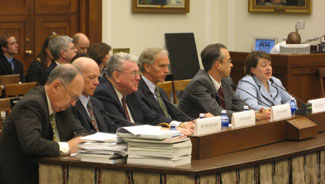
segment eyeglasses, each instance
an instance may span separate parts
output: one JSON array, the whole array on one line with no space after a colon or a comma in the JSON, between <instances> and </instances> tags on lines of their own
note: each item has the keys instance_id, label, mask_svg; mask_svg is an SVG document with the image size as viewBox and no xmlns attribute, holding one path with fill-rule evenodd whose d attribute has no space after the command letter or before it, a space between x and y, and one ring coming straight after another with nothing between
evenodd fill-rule
<instances>
[{"instance_id":1,"label":"eyeglasses","mask_svg":"<svg viewBox=\"0 0 325 184\"><path fill-rule=\"evenodd\" d=\"M62 85L65 90L69 95L73 101L78 101L79 100L79 96L76 96L70 93L65 86L63 82L61 82Z\"/></svg>"}]
</instances>

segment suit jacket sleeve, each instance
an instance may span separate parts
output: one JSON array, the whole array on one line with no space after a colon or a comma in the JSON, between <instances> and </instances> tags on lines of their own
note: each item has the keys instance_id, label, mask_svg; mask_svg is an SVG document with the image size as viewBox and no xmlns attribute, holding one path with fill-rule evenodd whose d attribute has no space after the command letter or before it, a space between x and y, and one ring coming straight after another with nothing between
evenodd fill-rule
<instances>
[{"instance_id":1,"label":"suit jacket sleeve","mask_svg":"<svg viewBox=\"0 0 325 184\"><path fill-rule=\"evenodd\" d=\"M51 133L43 131L46 129L50 130L50 126L49 119L44 116L45 113L40 104L35 101L29 101L22 104L15 104L21 106L15 111L11 112L16 114L13 120L16 128L18 138L23 152L28 155L39 156L58 156L60 152L59 151L59 144L51 140L49 135L53 135Z\"/></svg>"}]
</instances>

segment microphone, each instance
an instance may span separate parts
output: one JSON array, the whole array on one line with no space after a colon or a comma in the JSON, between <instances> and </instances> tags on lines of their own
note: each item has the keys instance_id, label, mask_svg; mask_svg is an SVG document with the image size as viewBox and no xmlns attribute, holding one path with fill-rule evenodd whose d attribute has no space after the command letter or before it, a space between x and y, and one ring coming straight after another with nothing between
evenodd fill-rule
<instances>
[{"instance_id":1,"label":"microphone","mask_svg":"<svg viewBox=\"0 0 325 184\"><path fill-rule=\"evenodd\" d=\"M261 100L254 96L254 95L243 89L238 87L237 85L233 84L230 85L233 87L233 88L241 90L245 92L255 99L259 102L263 104L268 107L272 107Z\"/></svg>"},{"instance_id":2,"label":"microphone","mask_svg":"<svg viewBox=\"0 0 325 184\"><path fill-rule=\"evenodd\" d=\"M101 112L113 119L120 121L124 123L126 123L126 125L131 126L136 125L136 123L133 123L116 115L106 112L108 111L100 110L100 112Z\"/></svg>"},{"instance_id":3,"label":"microphone","mask_svg":"<svg viewBox=\"0 0 325 184\"><path fill-rule=\"evenodd\" d=\"M298 110L297 109L296 114L300 115L304 115L309 114L311 113L312 105L310 103L306 103L301 100L301 99L294 95L290 93L281 86L275 83L273 79L271 77L270 79L271 85L273 85L273 84L278 87L282 90L286 92L292 96L296 99L302 104Z\"/></svg>"},{"instance_id":4,"label":"microphone","mask_svg":"<svg viewBox=\"0 0 325 184\"><path fill-rule=\"evenodd\" d=\"M188 119L194 123L195 123L194 120L196 120L190 117L184 112L180 109L174 104L171 103L168 99L161 95L159 95L159 96L153 93L150 94L152 94L158 98L162 98L164 102L166 102L171 105L175 107L176 110L177 108L177 111L181 113L183 115Z\"/></svg>"}]
</instances>

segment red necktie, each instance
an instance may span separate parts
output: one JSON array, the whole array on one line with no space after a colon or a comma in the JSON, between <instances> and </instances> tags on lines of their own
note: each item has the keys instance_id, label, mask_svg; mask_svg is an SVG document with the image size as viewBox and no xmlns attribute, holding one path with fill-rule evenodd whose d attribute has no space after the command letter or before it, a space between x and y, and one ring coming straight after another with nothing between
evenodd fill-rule
<instances>
[{"instance_id":1,"label":"red necktie","mask_svg":"<svg viewBox=\"0 0 325 184\"><path fill-rule=\"evenodd\" d=\"M129 113L127 107L126 97L124 95L122 98L122 103L125 115L125 116L129 122L130 121L131 121Z\"/></svg>"},{"instance_id":2,"label":"red necktie","mask_svg":"<svg viewBox=\"0 0 325 184\"><path fill-rule=\"evenodd\" d=\"M224 95L222 87L220 85L219 91L218 89L219 102L223 109L226 109L226 107L224 99Z\"/></svg>"}]
</instances>

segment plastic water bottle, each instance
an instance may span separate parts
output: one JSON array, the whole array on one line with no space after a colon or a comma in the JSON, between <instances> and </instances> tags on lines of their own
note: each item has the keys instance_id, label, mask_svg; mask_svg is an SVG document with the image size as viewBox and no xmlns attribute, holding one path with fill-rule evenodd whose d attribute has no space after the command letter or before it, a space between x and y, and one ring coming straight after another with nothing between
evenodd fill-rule
<instances>
[{"instance_id":1,"label":"plastic water bottle","mask_svg":"<svg viewBox=\"0 0 325 184\"><path fill-rule=\"evenodd\" d=\"M243 105L243 110L245 111L249 110L249 108L246 104L244 107Z\"/></svg>"},{"instance_id":2,"label":"plastic water bottle","mask_svg":"<svg viewBox=\"0 0 325 184\"><path fill-rule=\"evenodd\" d=\"M229 119L227 115L226 110L222 110L221 113L221 129L224 130L228 128L229 126Z\"/></svg>"},{"instance_id":3,"label":"plastic water bottle","mask_svg":"<svg viewBox=\"0 0 325 184\"><path fill-rule=\"evenodd\" d=\"M205 114L204 113L200 113L199 116L200 120L201 119L205 118Z\"/></svg>"},{"instance_id":4,"label":"plastic water bottle","mask_svg":"<svg viewBox=\"0 0 325 184\"><path fill-rule=\"evenodd\" d=\"M291 114L294 115L297 109L297 105L295 101L296 100L290 100Z\"/></svg>"}]
</instances>

